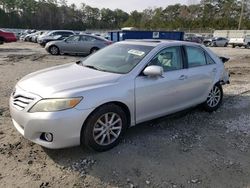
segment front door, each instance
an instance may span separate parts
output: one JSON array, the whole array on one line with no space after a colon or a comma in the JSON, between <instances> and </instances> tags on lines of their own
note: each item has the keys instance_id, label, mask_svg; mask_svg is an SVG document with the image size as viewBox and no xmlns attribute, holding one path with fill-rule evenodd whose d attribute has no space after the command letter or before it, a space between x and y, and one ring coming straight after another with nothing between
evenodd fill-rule
<instances>
[{"instance_id":1,"label":"front door","mask_svg":"<svg viewBox=\"0 0 250 188\"><path fill-rule=\"evenodd\" d=\"M150 62L147 66L153 65L157 65L163 67L164 72L162 76L156 77L149 77L142 74L137 77L135 81L135 89L136 119L136 123L139 123L145 121L178 111L184 108L183 102L184 103L187 81L187 69L183 69L183 62L181 52L181 47L168 47L157 54Z\"/></svg>"}]
</instances>

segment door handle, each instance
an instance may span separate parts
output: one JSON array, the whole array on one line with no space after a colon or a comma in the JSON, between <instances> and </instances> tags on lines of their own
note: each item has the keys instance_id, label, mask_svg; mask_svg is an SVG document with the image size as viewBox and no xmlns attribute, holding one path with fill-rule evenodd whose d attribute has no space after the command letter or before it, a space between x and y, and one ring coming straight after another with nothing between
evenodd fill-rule
<instances>
[{"instance_id":1,"label":"door handle","mask_svg":"<svg viewBox=\"0 0 250 188\"><path fill-rule=\"evenodd\" d=\"M187 76L185 75L181 75L179 78L179 80L183 80L187 79Z\"/></svg>"},{"instance_id":2,"label":"door handle","mask_svg":"<svg viewBox=\"0 0 250 188\"><path fill-rule=\"evenodd\" d=\"M213 73L217 72L217 70L215 67L213 70L212 68L212 72L215 72Z\"/></svg>"}]
</instances>

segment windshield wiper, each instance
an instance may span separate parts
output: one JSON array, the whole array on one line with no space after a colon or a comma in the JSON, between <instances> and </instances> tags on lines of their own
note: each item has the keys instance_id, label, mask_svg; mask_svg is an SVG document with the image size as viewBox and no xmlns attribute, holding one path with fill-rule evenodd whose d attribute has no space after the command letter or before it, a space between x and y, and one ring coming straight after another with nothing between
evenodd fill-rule
<instances>
[{"instance_id":1,"label":"windshield wiper","mask_svg":"<svg viewBox=\"0 0 250 188\"><path fill-rule=\"evenodd\" d=\"M84 67L90 68L96 70L103 71L105 71L97 67L90 65L85 65L83 64Z\"/></svg>"}]
</instances>

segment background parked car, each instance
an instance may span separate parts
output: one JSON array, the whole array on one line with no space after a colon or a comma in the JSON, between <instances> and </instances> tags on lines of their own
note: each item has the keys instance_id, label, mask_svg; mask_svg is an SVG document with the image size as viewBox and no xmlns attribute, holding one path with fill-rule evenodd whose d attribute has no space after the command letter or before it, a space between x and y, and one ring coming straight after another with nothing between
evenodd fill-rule
<instances>
[{"instance_id":1,"label":"background parked car","mask_svg":"<svg viewBox=\"0 0 250 188\"><path fill-rule=\"evenodd\" d=\"M250 35L246 35L244 38L243 43L244 41L244 47L249 49L250 47Z\"/></svg>"},{"instance_id":2,"label":"background parked car","mask_svg":"<svg viewBox=\"0 0 250 188\"><path fill-rule=\"evenodd\" d=\"M243 47L247 48L250 48L250 35L245 35L245 36L237 38L230 38L229 42L229 46L230 45L234 48L238 46L239 47L245 46Z\"/></svg>"},{"instance_id":3,"label":"background parked car","mask_svg":"<svg viewBox=\"0 0 250 188\"><path fill-rule=\"evenodd\" d=\"M47 45L45 47L46 50L53 55L57 55L63 53L85 54L84 55L90 54L110 44L112 44L112 41L110 41L104 38L93 35L86 34L82 34L80 35L75 35L67 38L67 39L60 41L54 41L47 43Z\"/></svg>"},{"instance_id":4,"label":"background parked car","mask_svg":"<svg viewBox=\"0 0 250 188\"><path fill-rule=\"evenodd\" d=\"M75 35L74 31L68 30L55 30L51 31L45 34L46 35L42 35L37 39L38 43L42 46L45 46L47 43L51 41L62 40L72 35Z\"/></svg>"},{"instance_id":5,"label":"background parked car","mask_svg":"<svg viewBox=\"0 0 250 188\"><path fill-rule=\"evenodd\" d=\"M229 40L227 38L221 37L213 37L215 38L205 39L203 42L203 44L206 46L212 46L217 47L215 46L222 47L227 47Z\"/></svg>"},{"instance_id":6,"label":"background parked car","mask_svg":"<svg viewBox=\"0 0 250 188\"><path fill-rule=\"evenodd\" d=\"M30 41L33 42L37 43L37 38L42 35L45 31L39 31L37 32L31 37Z\"/></svg>"},{"instance_id":7,"label":"background parked car","mask_svg":"<svg viewBox=\"0 0 250 188\"><path fill-rule=\"evenodd\" d=\"M185 41L198 43L202 43L202 39L200 37L194 36L189 36L191 37L187 37L186 36Z\"/></svg>"},{"instance_id":8,"label":"background parked car","mask_svg":"<svg viewBox=\"0 0 250 188\"><path fill-rule=\"evenodd\" d=\"M17 40L17 39L14 33L5 31L4 30L0 30L0 44L3 44L5 42L16 42Z\"/></svg>"}]
</instances>

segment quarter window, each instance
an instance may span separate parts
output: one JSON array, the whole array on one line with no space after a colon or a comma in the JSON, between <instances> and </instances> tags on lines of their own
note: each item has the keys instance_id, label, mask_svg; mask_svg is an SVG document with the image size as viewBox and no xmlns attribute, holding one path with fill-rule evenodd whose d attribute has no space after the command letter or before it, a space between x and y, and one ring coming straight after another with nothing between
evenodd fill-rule
<instances>
[{"instance_id":1,"label":"quarter window","mask_svg":"<svg viewBox=\"0 0 250 188\"><path fill-rule=\"evenodd\" d=\"M181 51L180 47L170 47L163 50L154 57L151 61L149 65L157 65L163 67L164 72L174 70L178 70L183 68L182 59Z\"/></svg>"},{"instance_id":2,"label":"quarter window","mask_svg":"<svg viewBox=\"0 0 250 188\"><path fill-rule=\"evenodd\" d=\"M189 47L191 46L187 47L186 46L187 57L188 63L188 67L194 67L206 65L206 58L204 53L201 49L194 47Z\"/></svg>"},{"instance_id":3,"label":"quarter window","mask_svg":"<svg viewBox=\"0 0 250 188\"><path fill-rule=\"evenodd\" d=\"M214 60L207 54L206 55L206 60L208 65L213 64L215 64Z\"/></svg>"}]
</instances>

